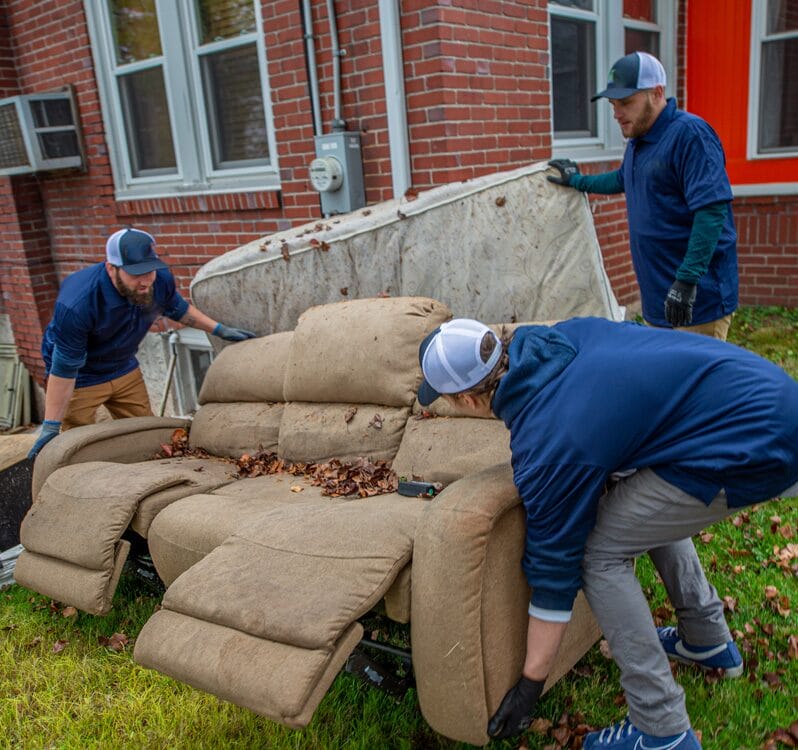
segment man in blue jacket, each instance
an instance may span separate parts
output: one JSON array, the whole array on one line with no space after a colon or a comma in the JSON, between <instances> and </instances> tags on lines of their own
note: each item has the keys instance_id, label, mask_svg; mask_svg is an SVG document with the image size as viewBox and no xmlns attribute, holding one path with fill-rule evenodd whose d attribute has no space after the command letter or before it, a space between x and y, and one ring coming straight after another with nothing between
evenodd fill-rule
<instances>
[{"instance_id":1,"label":"man in blue jacket","mask_svg":"<svg viewBox=\"0 0 798 750\"><path fill-rule=\"evenodd\" d=\"M714 130L701 118L677 109L675 99L665 97L666 73L659 60L645 52L634 52L618 60L612 67L607 88L592 97L609 99L624 137L629 138L620 169L597 175L581 175L576 162L559 158L549 163L560 173L548 180L585 192L605 194L625 193L631 253L640 290L644 317L651 326L687 328L725 340L738 299L736 236L731 206L732 192L726 172L723 148Z\"/></svg>"},{"instance_id":2,"label":"man in blue jacket","mask_svg":"<svg viewBox=\"0 0 798 750\"><path fill-rule=\"evenodd\" d=\"M136 356L139 345L155 320L162 315L186 325L195 327L229 341L238 341L253 337L254 333L217 323L188 302L177 292L174 279L166 264L155 254L155 240L149 233L128 227L112 234L106 242L106 260L76 272L64 280L57 298L53 315L43 337L42 353L46 368L45 418L38 438L27 457L35 458L43 447L63 429L93 423L97 407L104 404L114 418L152 415L150 402Z\"/></svg>"},{"instance_id":3,"label":"man in blue jacket","mask_svg":"<svg viewBox=\"0 0 798 750\"><path fill-rule=\"evenodd\" d=\"M442 325L422 342L419 355L424 377L418 396L423 406L441 395L472 415L500 417L510 430L514 480L526 510L527 534L522 566L532 589L527 652L520 680L505 697L487 727L491 737L509 737L526 729L566 628L576 594L582 587L618 665L630 715L623 723L586 736L584 748L693 750L700 747L686 711L684 693L672 677L667 657L737 676L742 673L742 659L730 636L719 597L705 577L690 537L740 508L778 496L798 494L798 384L776 365L733 345L699 336L587 317L548 326L523 326L504 344L482 323L461 318ZM679 615L678 628L656 628L634 571L633 559L648 552Z\"/></svg>"}]
</instances>

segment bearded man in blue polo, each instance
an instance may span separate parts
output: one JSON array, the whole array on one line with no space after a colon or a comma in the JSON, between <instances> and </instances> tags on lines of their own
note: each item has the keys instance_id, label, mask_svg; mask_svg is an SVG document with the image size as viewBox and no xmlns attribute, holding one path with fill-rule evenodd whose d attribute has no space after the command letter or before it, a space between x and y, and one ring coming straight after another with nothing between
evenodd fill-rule
<instances>
[{"instance_id":1,"label":"bearded man in blue polo","mask_svg":"<svg viewBox=\"0 0 798 750\"><path fill-rule=\"evenodd\" d=\"M738 299L736 236L731 206L732 193L725 167L725 156L717 134L702 118L677 109L675 98L665 98L666 74L659 60L646 52L634 52L618 60L611 68L607 87L590 99L608 98L615 118L628 141L620 169L597 175L581 175L575 161L559 158L548 163L560 173L547 178L552 182L586 192L605 194L625 193L632 259L641 293L644 321L653 326L687 329L725 340Z\"/></svg>"},{"instance_id":2,"label":"bearded man in blue polo","mask_svg":"<svg viewBox=\"0 0 798 750\"><path fill-rule=\"evenodd\" d=\"M215 322L183 298L177 291L172 273L155 252L155 240L149 233L127 227L112 234L106 242L106 260L76 272L64 280L57 298L53 315L43 337L42 353L46 368L45 418L38 438L28 455L31 459L62 430L94 422L96 409L103 404L114 418L152 415L149 398L136 356L140 344L153 322L161 315L231 341L238 341L254 337L254 333Z\"/></svg>"}]
</instances>

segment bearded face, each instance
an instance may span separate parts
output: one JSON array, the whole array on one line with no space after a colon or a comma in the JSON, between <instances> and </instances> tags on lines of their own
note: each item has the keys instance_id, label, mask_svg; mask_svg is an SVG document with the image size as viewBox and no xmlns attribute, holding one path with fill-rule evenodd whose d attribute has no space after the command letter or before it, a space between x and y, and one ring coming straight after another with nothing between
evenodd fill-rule
<instances>
[{"instance_id":1,"label":"bearded face","mask_svg":"<svg viewBox=\"0 0 798 750\"><path fill-rule=\"evenodd\" d=\"M118 292L132 303L138 306L146 308L152 304L154 291L153 286L156 274L155 271L142 275L136 276L127 273L116 267L113 267L113 277L114 285Z\"/></svg>"}]
</instances>

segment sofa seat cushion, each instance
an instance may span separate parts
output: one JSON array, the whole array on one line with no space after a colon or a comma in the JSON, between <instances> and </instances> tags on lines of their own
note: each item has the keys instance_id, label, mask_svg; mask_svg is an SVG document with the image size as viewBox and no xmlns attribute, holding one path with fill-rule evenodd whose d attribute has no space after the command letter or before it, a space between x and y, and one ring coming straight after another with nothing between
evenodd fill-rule
<instances>
[{"instance_id":1,"label":"sofa seat cushion","mask_svg":"<svg viewBox=\"0 0 798 750\"><path fill-rule=\"evenodd\" d=\"M276 452L284 405L280 403L262 403L239 402L235 403L209 403L200 407L193 419L189 436L191 448L201 448L213 455L233 458L237 458L246 453L251 454L262 450Z\"/></svg>"},{"instance_id":2,"label":"sofa seat cushion","mask_svg":"<svg viewBox=\"0 0 798 750\"><path fill-rule=\"evenodd\" d=\"M161 579L168 585L223 542L240 527L250 525L271 509L282 504L318 502L331 503L343 502L336 498L326 498L321 495L321 488L312 486L303 478L282 473L238 481L224 486L209 494L197 494L178 501L159 513L149 529L148 542L152 558Z\"/></svg>"},{"instance_id":3,"label":"sofa seat cushion","mask_svg":"<svg viewBox=\"0 0 798 750\"><path fill-rule=\"evenodd\" d=\"M501 420L463 417L432 417L419 419L411 417L406 426L402 440L392 466L398 476L448 484L468 475L498 464L509 463L511 457L510 446L510 433Z\"/></svg>"},{"instance_id":4,"label":"sofa seat cushion","mask_svg":"<svg viewBox=\"0 0 798 750\"><path fill-rule=\"evenodd\" d=\"M280 428L278 453L280 457L292 462L325 462L335 458L344 461L364 457L374 460L392 460L399 446L410 411L410 407L392 407L369 404L317 403L294 402L286 404Z\"/></svg>"},{"instance_id":5,"label":"sofa seat cushion","mask_svg":"<svg viewBox=\"0 0 798 750\"><path fill-rule=\"evenodd\" d=\"M159 471L172 472L183 480L180 484L149 494L139 502L130 523L131 528L147 539L151 522L161 511L172 503L181 499L198 493L209 492L238 480L238 471L234 463L213 457L207 459L184 457L167 458L141 464L137 464L144 473L157 465Z\"/></svg>"},{"instance_id":6,"label":"sofa seat cushion","mask_svg":"<svg viewBox=\"0 0 798 750\"><path fill-rule=\"evenodd\" d=\"M253 522L239 527L227 540L181 576L167 590L163 603L164 608L267 639L311 649L330 648L352 622L370 610L382 597L411 557L416 524L428 505L424 501L392 494L337 503L296 503L276 505Z\"/></svg>"}]
</instances>

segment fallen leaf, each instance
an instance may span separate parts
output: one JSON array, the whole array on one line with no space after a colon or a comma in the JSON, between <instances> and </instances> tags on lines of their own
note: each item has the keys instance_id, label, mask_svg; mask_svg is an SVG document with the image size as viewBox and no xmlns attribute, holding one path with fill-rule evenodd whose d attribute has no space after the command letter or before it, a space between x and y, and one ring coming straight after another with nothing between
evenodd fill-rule
<instances>
[{"instance_id":1,"label":"fallen leaf","mask_svg":"<svg viewBox=\"0 0 798 750\"><path fill-rule=\"evenodd\" d=\"M500 196L496 198L495 203L498 207L502 207L506 204L506 200L505 196Z\"/></svg>"},{"instance_id":2,"label":"fallen leaf","mask_svg":"<svg viewBox=\"0 0 798 750\"><path fill-rule=\"evenodd\" d=\"M779 728L774 731L768 738L770 740L774 740L788 747L796 747L796 740L788 730Z\"/></svg>"},{"instance_id":3,"label":"fallen leaf","mask_svg":"<svg viewBox=\"0 0 798 750\"><path fill-rule=\"evenodd\" d=\"M342 287L340 290L341 295L344 296L348 296L348 287Z\"/></svg>"},{"instance_id":4,"label":"fallen leaf","mask_svg":"<svg viewBox=\"0 0 798 750\"><path fill-rule=\"evenodd\" d=\"M367 216L371 214L371 210L369 209L365 209L362 213L363 216Z\"/></svg>"},{"instance_id":5,"label":"fallen leaf","mask_svg":"<svg viewBox=\"0 0 798 750\"><path fill-rule=\"evenodd\" d=\"M67 606L62 610L61 615L65 618L74 617L78 615L77 609L73 606Z\"/></svg>"},{"instance_id":6,"label":"fallen leaf","mask_svg":"<svg viewBox=\"0 0 798 750\"><path fill-rule=\"evenodd\" d=\"M544 718L537 718L532 721L529 728L532 732L545 735L553 726L552 721Z\"/></svg>"},{"instance_id":7,"label":"fallen leaf","mask_svg":"<svg viewBox=\"0 0 798 750\"><path fill-rule=\"evenodd\" d=\"M794 660L798 659L798 635L790 635L787 640L788 640L788 645L787 654L789 659Z\"/></svg>"},{"instance_id":8,"label":"fallen leaf","mask_svg":"<svg viewBox=\"0 0 798 750\"><path fill-rule=\"evenodd\" d=\"M772 599L780 595L778 590L775 586L769 585L765 587L765 597L768 599Z\"/></svg>"},{"instance_id":9,"label":"fallen leaf","mask_svg":"<svg viewBox=\"0 0 798 750\"><path fill-rule=\"evenodd\" d=\"M25 644L27 648L33 648L37 646L41 643L42 639L42 638L37 636L31 641L26 644Z\"/></svg>"},{"instance_id":10,"label":"fallen leaf","mask_svg":"<svg viewBox=\"0 0 798 750\"><path fill-rule=\"evenodd\" d=\"M56 654L59 653L65 649L69 642L65 640L57 640L53 645L52 649L52 653Z\"/></svg>"},{"instance_id":11,"label":"fallen leaf","mask_svg":"<svg viewBox=\"0 0 798 750\"><path fill-rule=\"evenodd\" d=\"M712 533L704 532L699 535L700 542L707 544L711 542L715 535Z\"/></svg>"},{"instance_id":12,"label":"fallen leaf","mask_svg":"<svg viewBox=\"0 0 798 750\"><path fill-rule=\"evenodd\" d=\"M346 423L350 423L357 413L359 407L353 406L346 411L344 416L344 420Z\"/></svg>"},{"instance_id":13,"label":"fallen leaf","mask_svg":"<svg viewBox=\"0 0 798 750\"><path fill-rule=\"evenodd\" d=\"M375 429L381 429L383 425L383 418L379 413L375 413L371 421L369 422L368 427L372 427Z\"/></svg>"},{"instance_id":14,"label":"fallen leaf","mask_svg":"<svg viewBox=\"0 0 798 750\"><path fill-rule=\"evenodd\" d=\"M98 636L98 643L107 648L116 652L120 652L124 651L125 647L129 642L129 638L124 634L115 632L110 637L102 636Z\"/></svg>"},{"instance_id":15,"label":"fallen leaf","mask_svg":"<svg viewBox=\"0 0 798 750\"><path fill-rule=\"evenodd\" d=\"M408 202L416 200L418 197L418 190L412 186L408 187L404 194L404 197Z\"/></svg>"},{"instance_id":16,"label":"fallen leaf","mask_svg":"<svg viewBox=\"0 0 798 750\"><path fill-rule=\"evenodd\" d=\"M293 485L290 487L290 491L296 493L303 492L305 488L300 485Z\"/></svg>"},{"instance_id":17,"label":"fallen leaf","mask_svg":"<svg viewBox=\"0 0 798 750\"><path fill-rule=\"evenodd\" d=\"M724 596L723 599L724 609L733 614L736 610L737 606L737 600L730 596Z\"/></svg>"},{"instance_id":18,"label":"fallen leaf","mask_svg":"<svg viewBox=\"0 0 798 750\"><path fill-rule=\"evenodd\" d=\"M287 243L283 242L281 246L281 254L283 258L286 262L290 262L290 256L289 249Z\"/></svg>"},{"instance_id":19,"label":"fallen leaf","mask_svg":"<svg viewBox=\"0 0 798 750\"><path fill-rule=\"evenodd\" d=\"M611 650L608 643L605 639L601 639L599 646L599 649L602 656L609 660L613 659L612 655Z\"/></svg>"}]
</instances>

